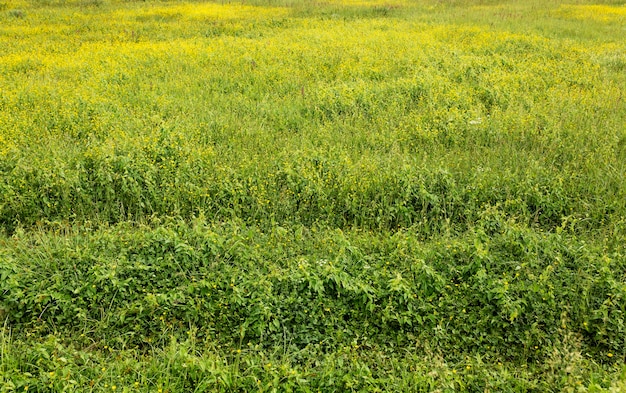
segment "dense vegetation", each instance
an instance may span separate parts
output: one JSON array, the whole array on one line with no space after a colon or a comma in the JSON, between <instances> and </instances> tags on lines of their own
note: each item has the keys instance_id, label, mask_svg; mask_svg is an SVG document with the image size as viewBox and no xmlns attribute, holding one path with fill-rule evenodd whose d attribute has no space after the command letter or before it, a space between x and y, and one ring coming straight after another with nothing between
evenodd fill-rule
<instances>
[{"instance_id":1,"label":"dense vegetation","mask_svg":"<svg viewBox=\"0 0 626 393\"><path fill-rule=\"evenodd\" d=\"M626 7L623 2L377 0L259 0L236 2L141 2L114 0L0 0L0 391L305 391L626 391Z\"/></svg>"}]
</instances>

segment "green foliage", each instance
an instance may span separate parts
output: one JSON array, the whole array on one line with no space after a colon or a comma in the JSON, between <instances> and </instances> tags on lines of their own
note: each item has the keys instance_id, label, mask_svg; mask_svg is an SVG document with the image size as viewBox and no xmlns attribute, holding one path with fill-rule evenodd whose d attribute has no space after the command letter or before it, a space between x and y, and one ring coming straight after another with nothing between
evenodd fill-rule
<instances>
[{"instance_id":1,"label":"green foliage","mask_svg":"<svg viewBox=\"0 0 626 393\"><path fill-rule=\"evenodd\" d=\"M28 1L4 0L0 10L0 391L304 391L620 391L626 389L626 119L623 24L624 10L619 0L600 4L529 1L333 0L329 1L257 0L241 2Z\"/></svg>"},{"instance_id":2,"label":"green foliage","mask_svg":"<svg viewBox=\"0 0 626 393\"><path fill-rule=\"evenodd\" d=\"M410 231L382 234L324 229L314 226L275 227L270 233L237 221L214 225L198 219L191 225L180 222L154 222L151 227L134 228L123 224L107 230L15 236L10 249L4 249L2 272L3 307L7 324L35 336L69 335L73 346L143 354L168 346L172 339L200 346L218 345L235 350L253 347L269 358L278 350L285 355L303 357L295 362L312 362L320 352L338 356L349 345L369 368L368 350L390 351L391 361L399 361L395 348L415 348L417 353L434 350L452 364L464 364L467 356L489 362L549 364L565 340L573 340L571 352L592 354L607 365L623 362L626 328L623 321L626 288L623 283L624 249L597 249L574 237L563 238L562 234L540 234L503 218L503 212L490 208L475 229L460 237L421 242ZM230 366L226 368L231 378L240 374ZM187 383L200 383L186 373ZM321 366L309 364L309 374Z\"/></svg>"}]
</instances>

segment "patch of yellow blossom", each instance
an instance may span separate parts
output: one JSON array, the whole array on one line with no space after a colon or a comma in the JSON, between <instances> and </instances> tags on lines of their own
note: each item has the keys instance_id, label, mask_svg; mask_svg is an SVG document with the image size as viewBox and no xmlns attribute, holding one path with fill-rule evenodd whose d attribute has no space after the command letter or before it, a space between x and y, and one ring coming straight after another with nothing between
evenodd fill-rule
<instances>
[{"instance_id":1,"label":"patch of yellow blossom","mask_svg":"<svg viewBox=\"0 0 626 393\"><path fill-rule=\"evenodd\" d=\"M581 20L591 20L601 22L622 22L626 20L626 6L593 5L562 5L557 11L557 15L565 18Z\"/></svg>"},{"instance_id":2,"label":"patch of yellow blossom","mask_svg":"<svg viewBox=\"0 0 626 393\"><path fill-rule=\"evenodd\" d=\"M28 2L24 0L5 0L7 1L3 1L4 7L7 9L18 9L26 7L28 4Z\"/></svg>"},{"instance_id":3,"label":"patch of yellow blossom","mask_svg":"<svg viewBox=\"0 0 626 393\"><path fill-rule=\"evenodd\" d=\"M1 133L0 135L0 156L6 156L13 147L14 147L12 143L5 138Z\"/></svg>"},{"instance_id":4,"label":"patch of yellow blossom","mask_svg":"<svg viewBox=\"0 0 626 393\"><path fill-rule=\"evenodd\" d=\"M342 21L314 18L289 18L289 7L257 7L238 4L192 3L120 3L103 10L61 9L53 19L47 11L34 8L28 10L28 24L16 17L0 27L0 89L3 93L3 109L0 113L0 154L42 138L59 139L57 135L82 132L101 137L93 140L106 145L109 139L120 144L150 148L160 143L156 138L162 119L152 120L141 111L165 112L164 108L175 108L188 97L198 97L198 107L188 102L187 114L202 113L214 89L238 100L245 96L240 90L276 91L286 102L295 99L315 101L328 115L384 101L385 91L396 91L406 86L428 85L434 100L471 107L471 92L463 83L452 83L452 78L472 74L496 93L544 91L550 86L557 97L572 95L571 100L596 99L593 90L560 88L567 84L592 85L599 72L590 61L591 50L604 57L607 51L570 42L557 45L545 37L492 30L464 25L427 24L395 18L367 18ZM626 8L601 6L573 6L562 9L576 13L620 16ZM404 0L327 0L345 6L381 6L399 4ZM287 18L286 28L254 23L262 18L271 19ZM461 117L456 108L447 108L442 117ZM379 143L385 136L371 132L368 143ZM416 131L429 139L436 130L424 128ZM251 39L244 35L255 29L262 31ZM406 121L421 124L416 113ZM209 31L214 20L223 30ZM205 131L204 125L195 131L200 139ZM260 200L268 200L261 188L258 193ZM611 53L622 53L619 45L611 49ZM214 152L204 149L202 157Z\"/></svg>"}]
</instances>

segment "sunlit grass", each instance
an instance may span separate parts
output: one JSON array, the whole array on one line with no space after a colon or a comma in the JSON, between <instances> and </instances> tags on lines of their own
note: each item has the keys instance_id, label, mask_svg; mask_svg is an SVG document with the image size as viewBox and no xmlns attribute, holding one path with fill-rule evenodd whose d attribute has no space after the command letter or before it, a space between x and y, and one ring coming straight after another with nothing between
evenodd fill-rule
<instances>
[{"instance_id":1,"label":"sunlit grass","mask_svg":"<svg viewBox=\"0 0 626 393\"><path fill-rule=\"evenodd\" d=\"M86 0L0 1L0 319L6 322L1 335L0 390L36 390L147 391L240 390L347 391L351 390L604 391L624 385L626 197L626 42L622 35L623 6L533 1L490 2L371 0L205 2Z\"/></svg>"}]
</instances>

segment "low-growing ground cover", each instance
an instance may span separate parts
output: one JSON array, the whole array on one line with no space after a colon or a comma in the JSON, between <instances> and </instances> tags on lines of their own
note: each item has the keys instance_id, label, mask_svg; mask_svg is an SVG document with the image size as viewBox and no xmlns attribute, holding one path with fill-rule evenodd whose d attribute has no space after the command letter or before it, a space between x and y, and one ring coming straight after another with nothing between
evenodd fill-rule
<instances>
[{"instance_id":1,"label":"low-growing ground cover","mask_svg":"<svg viewBox=\"0 0 626 393\"><path fill-rule=\"evenodd\" d=\"M622 2L469 1L310 1L178 2L3 0L0 7L0 391L622 391L626 389L626 40L626 8Z\"/></svg>"}]
</instances>

